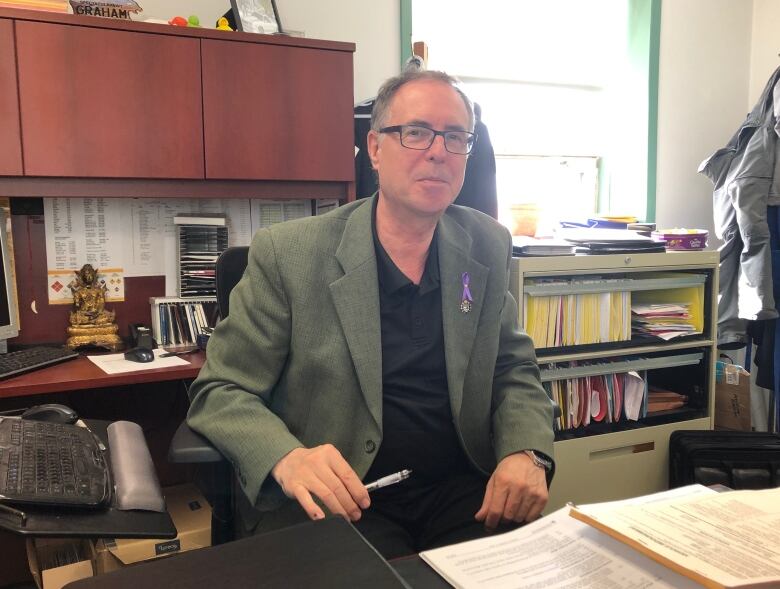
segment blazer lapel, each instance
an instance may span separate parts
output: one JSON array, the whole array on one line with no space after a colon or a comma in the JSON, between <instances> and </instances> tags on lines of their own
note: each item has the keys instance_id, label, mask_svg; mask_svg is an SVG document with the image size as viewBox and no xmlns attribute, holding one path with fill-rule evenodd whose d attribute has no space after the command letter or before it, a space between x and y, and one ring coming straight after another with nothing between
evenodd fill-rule
<instances>
[{"instance_id":1,"label":"blazer lapel","mask_svg":"<svg viewBox=\"0 0 780 589\"><path fill-rule=\"evenodd\" d=\"M466 371L469 363L483 303L489 268L475 260L470 255L472 239L457 223L449 219L445 214L440 221L438 239L443 325L448 384L451 404L454 418L458 422L463 395L463 387ZM460 308L464 298L464 274L467 274L468 288L472 297L471 308L467 313Z\"/></svg>"},{"instance_id":2,"label":"blazer lapel","mask_svg":"<svg viewBox=\"0 0 780 589\"><path fill-rule=\"evenodd\" d=\"M365 204L354 211L347 220L340 244L336 252L336 257L345 272L344 276L330 284L330 291L352 358L354 366L367 406L380 430L382 421L381 342L381 325L376 261L371 228L372 201L367 199Z\"/></svg>"}]
</instances>

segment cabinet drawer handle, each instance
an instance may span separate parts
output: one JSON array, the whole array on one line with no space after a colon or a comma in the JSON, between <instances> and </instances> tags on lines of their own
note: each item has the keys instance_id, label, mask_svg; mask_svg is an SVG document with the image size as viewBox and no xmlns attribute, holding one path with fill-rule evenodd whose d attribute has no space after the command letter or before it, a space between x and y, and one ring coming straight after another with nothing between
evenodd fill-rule
<instances>
[{"instance_id":1,"label":"cabinet drawer handle","mask_svg":"<svg viewBox=\"0 0 780 589\"><path fill-rule=\"evenodd\" d=\"M654 440L649 442L641 443L612 448L597 450L590 452L590 460L597 460L651 451L655 451L655 444Z\"/></svg>"}]
</instances>

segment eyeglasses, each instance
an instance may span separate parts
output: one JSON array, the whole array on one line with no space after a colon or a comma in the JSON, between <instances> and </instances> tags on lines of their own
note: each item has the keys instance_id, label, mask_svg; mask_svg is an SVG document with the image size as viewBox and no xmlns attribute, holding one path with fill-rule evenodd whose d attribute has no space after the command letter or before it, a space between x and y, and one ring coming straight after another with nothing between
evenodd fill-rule
<instances>
[{"instance_id":1,"label":"eyeglasses","mask_svg":"<svg viewBox=\"0 0 780 589\"><path fill-rule=\"evenodd\" d=\"M396 125L379 129L379 133L386 133L399 132L400 144L406 148L417 150L425 150L430 148L438 135L443 137L445 149L449 152L455 154L465 155L470 153L476 141L476 134L465 131L439 131L422 126L414 125Z\"/></svg>"}]
</instances>

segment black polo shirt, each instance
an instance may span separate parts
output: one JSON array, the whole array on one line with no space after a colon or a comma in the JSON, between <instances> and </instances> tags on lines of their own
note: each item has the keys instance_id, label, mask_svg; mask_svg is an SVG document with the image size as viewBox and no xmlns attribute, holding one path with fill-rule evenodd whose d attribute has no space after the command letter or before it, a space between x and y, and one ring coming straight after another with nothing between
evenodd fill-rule
<instances>
[{"instance_id":1,"label":"black polo shirt","mask_svg":"<svg viewBox=\"0 0 780 589\"><path fill-rule=\"evenodd\" d=\"M381 321L383 403L383 438L376 458L364 480L368 482L404 469L415 471L408 481L375 492L393 495L411 488L436 482L463 471L468 466L455 429L450 404L445 362L441 296L436 234L433 239L420 284L416 285L401 272L379 242L374 221L372 225L377 263Z\"/></svg>"}]
</instances>

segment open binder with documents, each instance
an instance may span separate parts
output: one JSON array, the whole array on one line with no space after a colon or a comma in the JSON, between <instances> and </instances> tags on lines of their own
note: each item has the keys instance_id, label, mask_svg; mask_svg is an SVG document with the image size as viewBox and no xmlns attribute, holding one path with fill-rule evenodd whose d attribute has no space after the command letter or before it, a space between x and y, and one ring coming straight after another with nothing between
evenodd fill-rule
<instances>
[{"instance_id":1,"label":"open binder with documents","mask_svg":"<svg viewBox=\"0 0 780 589\"><path fill-rule=\"evenodd\" d=\"M718 589L780 587L780 488L759 490L732 491L723 493L685 494L664 500L647 503L615 502L572 507L571 516L588 524L644 554L661 564L705 586ZM683 488L702 488L701 484Z\"/></svg>"}]
</instances>

